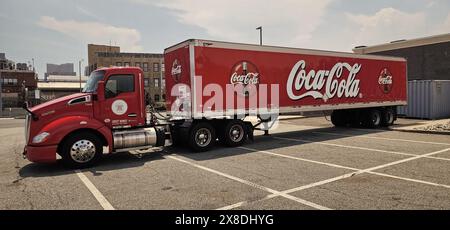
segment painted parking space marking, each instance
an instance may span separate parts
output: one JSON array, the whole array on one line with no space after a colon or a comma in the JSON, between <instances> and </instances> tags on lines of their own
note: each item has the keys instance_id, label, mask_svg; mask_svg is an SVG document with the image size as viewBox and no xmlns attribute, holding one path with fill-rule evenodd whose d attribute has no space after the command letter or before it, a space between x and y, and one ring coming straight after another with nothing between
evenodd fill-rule
<instances>
[{"instance_id":1,"label":"painted parking space marking","mask_svg":"<svg viewBox=\"0 0 450 230\"><path fill-rule=\"evenodd\" d=\"M412 157L369 168L365 169L361 169L354 172L344 174L339 176L305 185L286 190L280 192L284 194L287 194L311 188L330 183L341 180L358 175L363 173L367 173L401 180L435 186L442 187L450 189L450 185L441 184L432 182L426 181L403 177L396 176L383 173L374 172L372 171L403 163L414 160L423 158L444 152L449 151L450 147L446 149L440 150L426 154ZM341 168L351 168L349 167L343 166L310 160L297 157L286 156L282 154L279 154L267 151L243 147L238 147L247 150L259 152L276 156L305 161L313 163L316 162L323 165L327 165L331 167L337 166ZM223 210L227 210L232 209L246 205L252 203L273 198L278 196L275 194L271 194L259 200L251 201L246 201L240 202L219 208L217 209Z\"/></svg>"},{"instance_id":2,"label":"painted parking space marking","mask_svg":"<svg viewBox=\"0 0 450 230\"><path fill-rule=\"evenodd\" d=\"M244 179L240 178L221 172L201 165L182 159L173 155L166 156L166 157L189 165L221 176L230 179L262 190L272 194L272 195L276 196L280 196L289 199L316 209L323 210L330 210L330 209L324 206L293 196L261 185L248 181Z\"/></svg>"},{"instance_id":3,"label":"painted parking space marking","mask_svg":"<svg viewBox=\"0 0 450 230\"><path fill-rule=\"evenodd\" d=\"M75 172L80 179L92 194L103 208L105 210L115 210L114 208L106 198L95 186L84 174L84 173L79 170L75 170Z\"/></svg>"},{"instance_id":4,"label":"painted parking space marking","mask_svg":"<svg viewBox=\"0 0 450 230\"><path fill-rule=\"evenodd\" d=\"M370 151L375 152L386 153L399 155L410 156L422 156L425 158L440 160L446 161L450 161L450 158L446 158L431 156L427 156L427 154L420 154L422 155L395 151L382 150L378 149L368 148L356 146L344 145L331 143L301 139L293 138L289 138L273 136L274 139L284 140L295 141L299 142L316 144L344 148L354 149Z\"/></svg>"},{"instance_id":5,"label":"painted parking space marking","mask_svg":"<svg viewBox=\"0 0 450 230\"><path fill-rule=\"evenodd\" d=\"M374 139L384 140L391 141L398 141L415 143L426 144L439 145L450 146L450 143L435 142L423 141L412 140L406 139L390 138L371 136L357 135L353 135L336 133L319 131L315 131L311 133L314 133L319 134L332 135L336 136L361 138Z\"/></svg>"}]
</instances>

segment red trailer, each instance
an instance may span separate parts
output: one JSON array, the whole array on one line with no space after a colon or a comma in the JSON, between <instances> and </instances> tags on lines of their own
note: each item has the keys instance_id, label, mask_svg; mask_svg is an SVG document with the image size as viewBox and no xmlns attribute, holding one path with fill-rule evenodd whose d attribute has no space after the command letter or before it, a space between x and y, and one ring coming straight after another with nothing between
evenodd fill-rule
<instances>
[{"instance_id":1,"label":"red trailer","mask_svg":"<svg viewBox=\"0 0 450 230\"><path fill-rule=\"evenodd\" d=\"M185 144L195 151L207 151L218 141L230 147L242 145L247 139L253 139L253 130L269 128L279 113L314 111L332 111L331 120L335 126L361 126L373 128L390 125L396 120L396 105L406 105L406 61L402 58L376 56L302 49L242 44L201 40L187 40L165 50L165 73L168 116L161 114L150 106L146 106L143 73L139 67L115 67L98 69L92 73L82 93L67 96L30 108L24 107L28 112L26 123L26 144L23 154L32 162L55 162L57 153L71 167L87 167L97 162L103 154L177 144ZM243 119L249 115L257 115L260 121L255 125Z\"/></svg>"},{"instance_id":2,"label":"red trailer","mask_svg":"<svg viewBox=\"0 0 450 230\"><path fill-rule=\"evenodd\" d=\"M406 70L406 62L404 58L324 51L292 48L243 44L202 40L188 40L165 50L165 68L167 89L171 89L178 84L184 92L184 85L189 87L191 91L190 98L192 105L192 117L208 117L210 111L215 112L214 116L232 111L239 113L238 109L250 110L254 108L248 106L240 107L235 104L230 106L225 102L230 95L223 97L223 110L205 107L201 102L206 102L213 96L201 94L198 86L204 87L209 84L218 84L225 92L226 84L252 84L279 85L279 113L296 112L374 108L380 107L389 108L400 105L406 105L407 99L406 87L407 83ZM167 110L173 110L173 105L179 94L167 97ZM202 84L196 82L200 77ZM269 89L268 98L272 97Z\"/></svg>"}]
</instances>

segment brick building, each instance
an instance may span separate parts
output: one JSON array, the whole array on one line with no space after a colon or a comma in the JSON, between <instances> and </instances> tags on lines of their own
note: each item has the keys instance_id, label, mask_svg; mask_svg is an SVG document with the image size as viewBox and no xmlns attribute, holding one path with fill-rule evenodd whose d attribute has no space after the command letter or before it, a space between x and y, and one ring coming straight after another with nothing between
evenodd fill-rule
<instances>
[{"instance_id":1,"label":"brick building","mask_svg":"<svg viewBox=\"0 0 450 230\"><path fill-rule=\"evenodd\" d=\"M88 72L90 73L95 70L102 67L119 66L133 66L140 67L144 73L144 84L146 92L151 101L155 102L160 106L164 105L165 97L165 87L164 68L163 55L154 53L126 53L120 52L120 47L112 46L89 44L88 47Z\"/></svg>"},{"instance_id":2,"label":"brick building","mask_svg":"<svg viewBox=\"0 0 450 230\"><path fill-rule=\"evenodd\" d=\"M34 99L34 92L37 88L37 74L33 71L25 70L0 70L1 80L2 88L1 86L2 92L1 96L3 103L3 107L21 107L21 106L25 100L28 101Z\"/></svg>"}]
</instances>

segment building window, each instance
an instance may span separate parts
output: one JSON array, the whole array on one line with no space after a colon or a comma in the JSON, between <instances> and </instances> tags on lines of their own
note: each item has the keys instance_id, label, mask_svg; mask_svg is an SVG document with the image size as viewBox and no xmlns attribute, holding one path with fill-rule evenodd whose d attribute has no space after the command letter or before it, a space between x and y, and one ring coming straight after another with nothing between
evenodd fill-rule
<instances>
[{"instance_id":1,"label":"building window","mask_svg":"<svg viewBox=\"0 0 450 230\"><path fill-rule=\"evenodd\" d=\"M129 62L125 62L124 65L125 67L129 67L130 65L130 63Z\"/></svg>"},{"instance_id":2,"label":"building window","mask_svg":"<svg viewBox=\"0 0 450 230\"><path fill-rule=\"evenodd\" d=\"M143 65L143 70L144 72L148 72L148 63L144 62Z\"/></svg>"},{"instance_id":3,"label":"building window","mask_svg":"<svg viewBox=\"0 0 450 230\"><path fill-rule=\"evenodd\" d=\"M137 67L141 68L141 63L140 62L136 62L135 65Z\"/></svg>"},{"instance_id":4,"label":"building window","mask_svg":"<svg viewBox=\"0 0 450 230\"><path fill-rule=\"evenodd\" d=\"M154 78L154 87L159 87L160 86L159 81L159 79L158 78Z\"/></svg>"},{"instance_id":5,"label":"building window","mask_svg":"<svg viewBox=\"0 0 450 230\"><path fill-rule=\"evenodd\" d=\"M161 71L164 72L165 72L165 65L163 62L161 65Z\"/></svg>"},{"instance_id":6,"label":"building window","mask_svg":"<svg viewBox=\"0 0 450 230\"><path fill-rule=\"evenodd\" d=\"M161 86L163 88L167 87L166 86L166 82L165 79L162 79Z\"/></svg>"},{"instance_id":7,"label":"building window","mask_svg":"<svg viewBox=\"0 0 450 230\"><path fill-rule=\"evenodd\" d=\"M147 87L149 86L149 79L144 79L144 86Z\"/></svg>"},{"instance_id":8,"label":"building window","mask_svg":"<svg viewBox=\"0 0 450 230\"><path fill-rule=\"evenodd\" d=\"M156 94L154 95L155 101L159 101L160 99L160 95Z\"/></svg>"},{"instance_id":9,"label":"building window","mask_svg":"<svg viewBox=\"0 0 450 230\"><path fill-rule=\"evenodd\" d=\"M18 82L17 79L4 78L3 80L2 78L2 84L5 85L17 85Z\"/></svg>"},{"instance_id":10,"label":"building window","mask_svg":"<svg viewBox=\"0 0 450 230\"><path fill-rule=\"evenodd\" d=\"M153 63L153 72L159 72L159 63Z\"/></svg>"},{"instance_id":11,"label":"building window","mask_svg":"<svg viewBox=\"0 0 450 230\"><path fill-rule=\"evenodd\" d=\"M116 66L121 67L122 66L122 62L116 62Z\"/></svg>"},{"instance_id":12,"label":"building window","mask_svg":"<svg viewBox=\"0 0 450 230\"><path fill-rule=\"evenodd\" d=\"M164 94L163 93L162 98L165 102L166 98L166 95Z\"/></svg>"}]
</instances>

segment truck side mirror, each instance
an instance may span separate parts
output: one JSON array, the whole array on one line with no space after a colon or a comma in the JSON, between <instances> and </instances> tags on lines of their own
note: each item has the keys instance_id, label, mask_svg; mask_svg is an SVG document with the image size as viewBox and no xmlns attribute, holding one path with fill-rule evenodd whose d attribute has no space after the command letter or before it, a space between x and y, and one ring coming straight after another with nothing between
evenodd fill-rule
<instances>
[{"instance_id":1,"label":"truck side mirror","mask_svg":"<svg viewBox=\"0 0 450 230\"><path fill-rule=\"evenodd\" d=\"M103 81L98 81L97 86L97 95L98 101L102 101L105 100L105 82Z\"/></svg>"}]
</instances>

